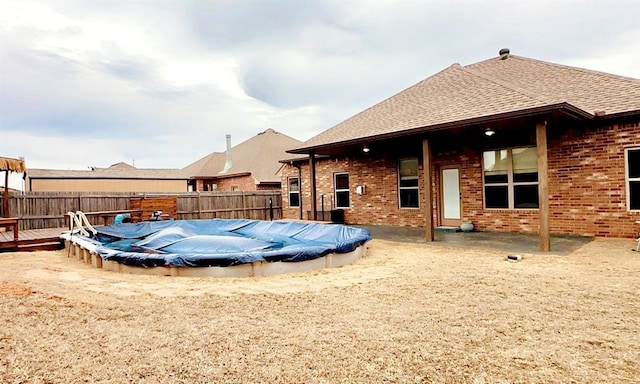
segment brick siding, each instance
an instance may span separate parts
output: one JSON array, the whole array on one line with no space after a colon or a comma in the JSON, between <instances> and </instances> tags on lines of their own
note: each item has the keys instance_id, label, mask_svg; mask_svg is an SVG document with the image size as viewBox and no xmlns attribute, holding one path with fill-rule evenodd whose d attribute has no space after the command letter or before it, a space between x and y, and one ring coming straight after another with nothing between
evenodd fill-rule
<instances>
[{"instance_id":1,"label":"brick siding","mask_svg":"<svg viewBox=\"0 0 640 384\"><path fill-rule=\"evenodd\" d=\"M197 191L204 191L204 184L216 184L217 186L216 191L226 192L235 190L240 191L253 191L258 189L255 178L249 174L245 176L231 177L227 178L223 178L212 180L203 180L201 179L197 180Z\"/></svg>"},{"instance_id":2,"label":"brick siding","mask_svg":"<svg viewBox=\"0 0 640 384\"><path fill-rule=\"evenodd\" d=\"M640 212L627 211L625 176L625 148L640 147L640 122L587 129L579 128L548 130L548 155L550 210L550 231L557 234L619 237L634 237L639 226L634 222L640 219ZM318 160L316 165L317 209L321 211L320 198L325 195L325 209L333 209L333 174L337 172L349 172L350 191L350 207L345 209L345 221L352 224L379 224L417 227L424 226L424 209L399 208L397 158L370 159L354 156ZM471 143L458 143L455 150L436 144L433 155L433 170L434 222L438 224L439 210L439 174L442 166L456 166L460 168L460 188L463 221L472 221L478 230L537 233L539 225L539 211L535 209L506 210L486 210L483 205L482 149ZM289 207L287 177L298 177L298 169L288 164L283 171L283 218L295 219L299 217L299 207ZM304 218L310 210L309 163L302 163L301 196ZM423 178L419 180L421 207L425 207ZM354 193L357 185L365 185L365 194L361 196ZM420 174L422 174L422 154L412 154L420 159Z\"/></svg>"},{"instance_id":3,"label":"brick siding","mask_svg":"<svg viewBox=\"0 0 640 384\"><path fill-rule=\"evenodd\" d=\"M573 130L550 142L549 161L550 207L550 227L552 232L580 235L589 235L613 237L629 237L634 236L638 228L634 221L640 220L640 212L628 212L625 178L626 167L625 162L625 148L640 147L640 123L631 123L598 128L584 132Z\"/></svg>"}]
</instances>

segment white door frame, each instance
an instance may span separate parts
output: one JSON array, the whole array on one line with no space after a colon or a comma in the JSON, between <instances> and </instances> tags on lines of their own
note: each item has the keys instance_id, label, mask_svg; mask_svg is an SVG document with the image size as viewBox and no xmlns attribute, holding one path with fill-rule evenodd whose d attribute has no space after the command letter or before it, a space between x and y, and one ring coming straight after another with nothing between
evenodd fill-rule
<instances>
[{"instance_id":1,"label":"white door frame","mask_svg":"<svg viewBox=\"0 0 640 384\"><path fill-rule=\"evenodd\" d=\"M445 226L459 226L462 221L462 207L460 187L460 166L443 166L440 170L440 225Z\"/></svg>"}]
</instances>

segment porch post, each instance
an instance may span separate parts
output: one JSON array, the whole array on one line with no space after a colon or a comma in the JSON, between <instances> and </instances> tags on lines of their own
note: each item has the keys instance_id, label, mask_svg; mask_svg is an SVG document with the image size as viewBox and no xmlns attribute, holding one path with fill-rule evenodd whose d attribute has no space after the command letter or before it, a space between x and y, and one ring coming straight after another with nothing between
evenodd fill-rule
<instances>
[{"instance_id":1,"label":"porch post","mask_svg":"<svg viewBox=\"0 0 640 384\"><path fill-rule=\"evenodd\" d=\"M423 180L425 196L425 208L424 206L426 241L430 242L434 241L433 208L432 183L431 160L431 153L429 141L428 139L423 139L422 145L423 149Z\"/></svg>"},{"instance_id":2,"label":"porch post","mask_svg":"<svg viewBox=\"0 0 640 384\"><path fill-rule=\"evenodd\" d=\"M548 176L547 136L547 121L541 121L536 126L536 136L537 158L539 186L539 237L540 249L543 251L550 251L549 213L549 199Z\"/></svg>"},{"instance_id":3,"label":"porch post","mask_svg":"<svg viewBox=\"0 0 640 384\"><path fill-rule=\"evenodd\" d=\"M316 168L315 155L314 151L309 153L310 177L309 183L310 187L310 200L311 220L314 221L317 219L317 214L316 191Z\"/></svg>"}]
</instances>

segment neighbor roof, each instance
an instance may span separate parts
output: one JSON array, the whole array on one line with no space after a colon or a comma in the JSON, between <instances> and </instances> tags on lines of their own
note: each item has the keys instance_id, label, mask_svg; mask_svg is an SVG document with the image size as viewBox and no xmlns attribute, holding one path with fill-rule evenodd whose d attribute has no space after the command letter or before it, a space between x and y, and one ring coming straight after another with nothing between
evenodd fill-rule
<instances>
[{"instance_id":1,"label":"neighbor roof","mask_svg":"<svg viewBox=\"0 0 640 384\"><path fill-rule=\"evenodd\" d=\"M636 79L541 61L507 54L466 66L455 64L391 97L365 110L312 138L289 153L305 153L323 147L416 132L425 132L504 118L562 109L573 115L581 116L588 119L598 115L613 116L640 112L640 80Z\"/></svg>"},{"instance_id":2,"label":"neighbor roof","mask_svg":"<svg viewBox=\"0 0 640 384\"><path fill-rule=\"evenodd\" d=\"M191 178L210 178L231 177L235 175L250 174L255 178L256 184L263 183L277 183L282 182L278 173L280 166L279 160L288 156L286 150L300 145L302 142L270 128L231 148L232 167L226 172L222 174L227 158L226 152L215 152L208 155L187 166L181 170L182 175Z\"/></svg>"},{"instance_id":3,"label":"neighbor roof","mask_svg":"<svg viewBox=\"0 0 640 384\"><path fill-rule=\"evenodd\" d=\"M47 169L28 169L28 177L33 179L37 178L41 179L48 178L54 179L63 178L101 179L99 178L114 179L186 179L182 177L178 169L140 169L126 163L122 162L111 165L107 168L92 167L88 170L69 170Z\"/></svg>"}]
</instances>

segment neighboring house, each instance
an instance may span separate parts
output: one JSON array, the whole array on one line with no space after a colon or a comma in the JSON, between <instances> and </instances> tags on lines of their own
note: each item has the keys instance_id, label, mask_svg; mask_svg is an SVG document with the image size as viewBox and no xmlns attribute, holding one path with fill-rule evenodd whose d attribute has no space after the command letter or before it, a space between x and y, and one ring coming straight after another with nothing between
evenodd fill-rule
<instances>
[{"instance_id":1,"label":"neighboring house","mask_svg":"<svg viewBox=\"0 0 640 384\"><path fill-rule=\"evenodd\" d=\"M315 214L322 196L331 201L331 208L343 209L347 223L424 227L427 240L433 240L434 226L457 226L464 222L472 222L478 230L540 233L541 250L549 249L549 234L631 237L637 233L640 216L640 80L510 55L506 49L497 57L466 66L455 64L329 129L288 152L298 154L331 156L327 160L310 156L304 161L290 161L283 171L284 218L299 218L301 210Z\"/></svg>"},{"instance_id":2,"label":"neighboring house","mask_svg":"<svg viewBox=\"0 0 640 384\"><path fill-rule=\"evenodd\" d=\"M268 129L237 145L232 147L230 134L226 136L227 144L227 152L214 152L183 168L181 174L190 179L190 191L240 191L281 189L280 165L279 160L288 156L286 150L293 147L299 146L301 142L272 129Z\"/></svg>"},{"instance_id":3,"label":"neighboring house","mask_svg":"<svg viewBox=\"0 0 640 384\"><path fill-rule=\"evenodd\" d=\"M106 168L93 167L89 170L28 169L26 180L26 190L36 192L123 192L146 193L178 193L187 191L187 178L181 177L179 169L139 169L123 162L121 162Z\"/></svg>"}]
</instances>

